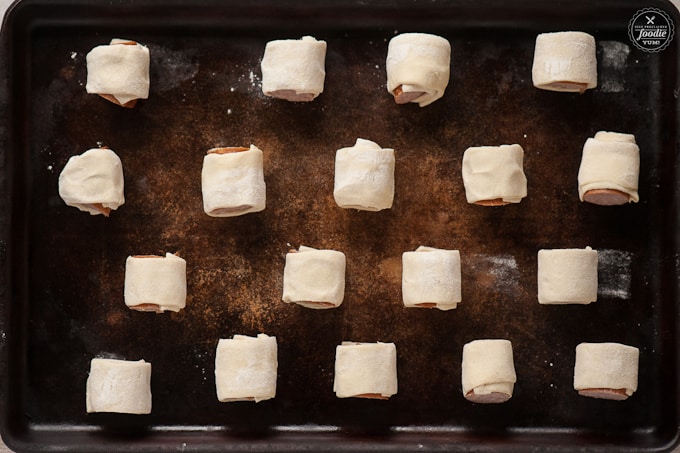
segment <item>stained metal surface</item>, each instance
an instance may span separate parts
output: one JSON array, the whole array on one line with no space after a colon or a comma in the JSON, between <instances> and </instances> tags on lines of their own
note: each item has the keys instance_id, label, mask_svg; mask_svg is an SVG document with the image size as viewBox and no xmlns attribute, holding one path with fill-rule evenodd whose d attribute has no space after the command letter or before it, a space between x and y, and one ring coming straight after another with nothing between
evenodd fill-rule
<instances>
[{"instance_id":1,"label":"stained metal surface","mask_svg":"<svg viewBox=\"0 0 680 453\"><path fill-rule=\"evenodd\" d=\"M272 450L308 447L317 450L410 450L418 447L481 450L541 448L610 450L671 448L678 433L678 384L676 199L677 181L677 39L664 53L650 54L636 50L627 39L627 20L644 5L578 2L569 12L556 5L440 2L425 5L348 2L307 4L204 2L190 3L22 2L10 14L3 38L10 119L5 138L6 244L2 322L4 333L2 428L5 441L19 450ZM432 32L448 38L453 48L451 79L444 97L428 107L395 105L385 88L385 57L389 38L404 31ZM210 218L202 210L200 176L203 154L214 146L247 146L252 143L264 151L268 206L264 212L227 219ZM641 152L640 203L611 209L579 202L576 181L583 143L599 129L635 133ZM218 338L263 332L278 338L280 364L276 399L260 403L218 403L214 387L214 355ZM359 136L396 150L396 193L393 209L375 213L339 209L332 198L335 149L352 145ZM294 104L262 96L259 64L266 41L308 34L328 42L325 92L311 103ZM539 91L530 84L534 37L538 32L577 29L594 34L598 42L599 87L582 95ZM134 39L150 47L152 73L150 98L128 111L85 92L87 51L115 37ZM102 144L111 147L124 163L126 203L108 219L67 207L58 196L58 175L70 156ZM466 204L461 175L461 155L468 146L519 143L524 149L529 196L517 205L487 208ZM284 253L300 244L343 251L347 257L346 299L339 309L314 311L281 302ZM139 417L85 413L84 390L90 358L102 355L152 362L153 413ZM344 340L393 342L397 345L399 393L388 401L340 400L332 392L335 346ZM616 341L641 348L639 389L628 401L617 403L579 397L572 388L574 347L581 342ZM453 311L404 309L401 300L401 254L422 245L461 250L463 302ZM160 315L130 311L123 303L124 259L131 254L158 254L177 251L187 261L188 297L185 311ZM536 253L540 248L589 247L601 250L599 301L589 306L540 306L536 296ZM463 343L484 337L512 340L518 380L512 400L493 406L469 404L460 393L460 366Z\"/></svg>"}]
</instances>

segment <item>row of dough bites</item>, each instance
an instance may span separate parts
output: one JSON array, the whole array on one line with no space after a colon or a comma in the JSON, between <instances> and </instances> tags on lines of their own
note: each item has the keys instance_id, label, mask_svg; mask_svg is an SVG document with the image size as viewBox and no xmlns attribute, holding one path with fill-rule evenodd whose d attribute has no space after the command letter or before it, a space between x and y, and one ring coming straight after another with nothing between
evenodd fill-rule
<instances>
[{"instance_id":1,"label":"row of dough bites","mask_svg":"<svg viewBox=\"0 0 680 453\"><path fill-rule=\"evenodd\" d=\"M344 301L346 257L342 252L331 250L319 250L301 245L298 250L291 250L286 256L283 280L283 293L282 300L287 303L295 303L307 308L324 309L339 307ZM461 301L461 275L459 251L438 249L427 247L419 247L415 252L404 252L402 258L403 266L402 289L404 307L435 308L442 310L454 309Z\"/></svg>"},{"instance_id":2,"label":"row of dough bites","mask_svg":"<svg viewBox=\"0 0 680 453\"><path fill-rule=\"evenodd\" d=\"M215 384L217 399L221 402L248 401L260 402L276 397L278 365L276 337L260 334L256 338L237 334L231 339L220 339L216 348L215 363ZM388 399L398 393L397 354L395 343L371 343L343 342L336 347L333 390L338 398L351 398ZM151 413L152 399L150 386L152 365L144 360L136 361L96 358L91 361L89 376L86 385L86 412L107 412L137 414ZM573 387L582 396L613 400L625 400L637 390L639 352L638 348L617 343L581 343L576 348ZM511 341L502 339L474 340L464 345L461 368L461 384L463 397L474 403L502 403L510 399L517 381Z\"/></svg>"},{"instance_id":3,"label":"row of dough bites","mask_svg":"<svg viewBox=\"0 0 680 453\"><path fill-rule=\"evenodd\" d=\"M387 90L394 96L396 104L417 103L423 108L442 97L449 81L450 75L451 45L445 38L436 35L423 33L405 33L396 36L390 40L386 60ZM265 95L296 102L310 102L324 91L326 42L307 36L299 40L278 40L269 42L266 46L261 65L263 81L262 89ZM570 31L566 32L544 33L537 36L532 71L532 80L535 87L546 90L568 92L582 92L597 86L597 67L595 38L587 33Z\"/></svg>"},{"instance_id":4,"label":"row of dough bites","mask_svg":"<svg viewBox=\"0 0 680 453\"><path fill-rule=\"evenodd\" d=\"M386 61L387 89L394 97L396 104L417 103L423 108L442 97L450 79L451 45L444 37L423 33L404 33L394 37L389 41ZM295 102L310 102L324 92L326 43L308 35L298 40L288 39L271 41L266 44L261 63L263 94ZM150 82L149 73L150 57L148 48L134 41L115 38L109 44L95 47L87 55L87 76L86 90L123 107L133 108L138 99L148 99ZM533 84L538 88L556 91L581 92L597 86L597 66L594 36L581 32L540 33L536 39L532 76Z\"/></svg>"},{"instance_id":5,"label":"row of dough bites","mask_svg":"<svg viewBox=\"0 0 680 453\"><path fill-rule=\"evenodd\" d=\"M640 151L634 135L616 132L598 131L593 138L588 138L584 144L577 178L579 199L585 202L605 206L621 205L639 201L638 189L639 181ZM462 173L467 202L485 206L498 206L520 202L527 194L527 181L523 168L524 151L519 144L509 145L473 147L467 149L464 153L462 163Z\"/></svg>"},{"instance_id":6,"label":"row of dough bites","mask_svg":"<svg viewBox=\"0 0 680 453\"><path fill-rule=\"evenodd\" d=\"M283 289L282 300L287 303L295 303L307 308L326 309L339 307L344 299L345 285L346 258L343 252L332 250L319 250L301 245L298 250L291 250L286 256L283 277ZM404 307L422 308L455 309L462 300L461 289L461 265L459 250L447 250L421 246L415 250L402 253L402 294ZM165 256L145 255L129 256L126 261L124 288L125 305L134 310L161 313L167 311L177 312L185 307L187 291L186 280L186 260L168 252ZM597 300L598 278L597 250L587 249L567 249L539 250L538 255L538 301L542 304L588 304Z\"/></svg>"},{"instance_id":7,"label":"row of dough bites","mask_svg":"<svg viewBox=\"0 0 680 453\"><path fill-rule=\"evenodd\" d=\"M390 39L386 60L387 88L398 104L413 102L423 107L442 97L449 81L451 48L447 40L439 36L420 33L405 33ZM262 90L265 95L295 102L306 102L311 101L324 91L326 42L317 40L309 35L299 40L277 40L267 43L261 63L262 77Z\"/></svg>"},{"instance_id":8,"label":"row of dough bites","mask_svg":"<svg viewBox=\"0 0 680 453\"><path fill-rule=\"evenodd\" d=\"M255 144L248 147L224 147L210 149L204 158L201 175L203 205L205 213L212 217L231 217L262 211L266 206L266 189L263 164L263 152ZM338 149L336 153L335 169L334 198L339 207L371 211L377 211L392 208L395 189L394 177L395 157L393 149L383 148L370 140L357 139L355 146ZM106 216L125 203L123 168L120 158L115 152L107 148L95 148L70 158L59 176L59 194L66 204L94 215L102 214Z\"/></svg>"},{"instance_id":9,"label":"row of dough bites","mask_svg":"<svg viewBox=\"0 0 680 453\"><path fill-rule=\"evenodd\" d=\"M420 33L405 33L390 40L386 62L388 92L392 93L398 104L414 102L424 107L442 97L449 80L450 66L450 43L445 39L438 36ZM266 45L261 62L262 80L262 90L265 95L294 102L310 102L323 93L325 77L326 42L310 36L306 36L298 40L290 39L270 41ZM150 83L149 76L150 57L148 48L134 41L115 38L109 44L95 47L86 56L88 78L85 91L95 94L122 107L133 108L139 99L148 99Z\"/></svg>"},{"instance_id":10,"label":"row of dough bites","mask_svg":"<svg viewBox=\"0 0 680 453\"><path fill-rule=\"evenodd\" d=\"M459 250L447 250L421 246L415 250L402 253L402 295L404 307L413 308L437 308L441 310L455 309L462 300L461 283L461 261ZM306 308L323 309L340 307L344 299L346 258L342 252L331 250L319 250L302 245L298 250L292 250L286 256L283 279L283 302L296 303ZM589 304L597 300L598 286L598 252L587 246L585 249L562 249L540 250L537 255L538 303L547 305L566 304Z\"/></svg>"},{"instance_id":11,"label":"row of dough bites","mask_svg":"<svg viewBox=\"0 0 680 453\"><path fill-rule=\"evenodd\" d=\"M203 161L201 180L204 211L211 217L231 217L264 210L266 206L266 188L263 165L263 152L254 145L249 148L216 148L209 150ZM335 168L334 198L339 207L373 211L391 208L394 196L394 178L395 158L393 149L384 149L375 143L367 140L358 139L354 146L337 150Z\"/></svg>"},{"instance_id":12,"label":"row of dough bites","mask_svg":"<svg viewBox=\"0 0 680 453\"><path fill-rule=\"evenodd\" d=\"M201 179L204 211L211 217L231 217L264 210L266 206L266 189L263 164L263 152L253 144L248 147L227 147L210 149L204 158ZM601 131L585 141L578 176L578 191L580 200L601 205L617 205L639 201L638 188L640 156L634 135ZM374 211L392 208L395 192L395 154L392 148L383 148L371 141L359 138L353 146L336 150L335 162L334 199L341 208ZM462 176L467 202L483 206L498 206L520 202L527 194L527 180L523 168L524 151L519 144L508 145L472 147L465 150L462 161ZM70 158L59 176L59 193L66 204L95 215L100 214L107 216L125 202L122 160L111 149L95 148Z\"/></svg>"}]
</instances>

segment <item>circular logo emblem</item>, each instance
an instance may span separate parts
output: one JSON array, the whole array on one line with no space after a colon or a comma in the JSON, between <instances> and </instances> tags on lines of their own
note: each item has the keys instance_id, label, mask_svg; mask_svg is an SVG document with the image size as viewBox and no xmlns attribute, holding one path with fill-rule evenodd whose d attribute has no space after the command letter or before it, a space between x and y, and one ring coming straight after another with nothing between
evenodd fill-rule
<instances>
[{"instance_id":1,"label":"circular logo emblem","mask_svg":"<svg viewBox=\"0 0 680 453\"><path fill-rule=\"evenodd\" d=\"M635 46L639 49L646 52L659 52L666 48L672 40L674 35L674 24L670 16L665 12L656 8L646 8L638 11L629 22L628 31L629 37Z\"/></svg>"}]
</instances>

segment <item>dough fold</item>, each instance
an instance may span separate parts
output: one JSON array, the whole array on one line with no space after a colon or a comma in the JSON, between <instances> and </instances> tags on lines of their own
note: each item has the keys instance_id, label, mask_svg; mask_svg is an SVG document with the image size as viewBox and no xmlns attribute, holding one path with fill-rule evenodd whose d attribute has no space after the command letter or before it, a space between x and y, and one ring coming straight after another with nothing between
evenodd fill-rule
<instances>
[{"instance_id":1,"label":"dough fold","mask_svg":"<svg viewBox=\"0 0 680 453\"><path fill-rule=\"evenodd\" d=\"M125 203L124 192L124 178L121 160L114 151L106 148L94 148L86 151L82 154L71 157L60 174L59 179L59 194L66 204L77 208L92 215L102 214L108 217L110 210L115 210Z\"/></svg>"},{"instance_id":2,"label":"dough fold","mask_svg":"<svg viewBox=\"0 0 680 453\"><path fill-rule=\"evenodd\" d=\"M592 138L588 138L583 148L582 158L578 174L578 187L580 200L584 202L584 197L589 191L603 189L620 191L628 196L628 202L639 202L638 187L640 160L640 153L634 135L614 132L600 131Z\"/></svg>"},{"instance_id":3,"label":"dough fold","mask_svg":"<svg viewBox=\"0 0 680 453\"><path fill-rule=\"evenodd\" d=\"M487 339L473 341L464 345L462 363L462 390L465 398L475 402L486 403L504 402L512 397L516 376L514 365L512 346L510 341L502 339Z\"/></svg>"},{"instance_id":4,"label":"dough fold","mask_svg":"<svg viewBox=\"0 0 680 453\"><path fill-rule=\"evenodd\" d=\"M215 373L217 397L220 402L249 401L258 402L276 397L277 372L278 366L276 337L271 337L265 334L258 334L257 337L234 335L233 339L220 339L217 345L215 363Z\"/></svg>"},{"instance_id":5,"label":"dough fold","mask_svg":"<svg viewBox=\"0 0 680 453\"><path fill-rule=\"evenodd\" d=\"M149 74L150 57L148 48L132 41L119 39L113 39L109 45L103 45L95 47L86 55L87 73L86 92L95 94L112 96L122 106L133 100L148 98L150 81Z\"/></svg>"},{"instance_id":6,"label":"dough fold","mask_svg":"<svg viewBox=\"0 0 680 453\"><path fill-rule=\"evenodd\" d=\"M604 343L582 343L577 346L574 371L574 389L583 395L606 399L623 400L630 396L638 389L638 374L639 348L617 343L607 342Z\"/></svg>"},{"instance_id":7,"label":"dough fold","mask_svg":"<svg viewBox=\"0 0 680 453\"><path fill-rule=\"evenodd\" d=\"M167 252L165 256L129 256L126 261L124 288L124 298L126 306L132 309L140 311L149 311L160 313L167 311L178 312L185 307L187 290L186 283L186 261L178 256Z\"/></svg>"},{"instance_id":8,"label":"dough fold","mask_svg":"<svg viewBox=\"0 0 680 453\"><path fill-rule=\"evenodd\" d=\"M232 217L265 210L266 204L266 185L264 180L263 157L263 152L253 144L248 148L212 148L204 158L201 177L204 212L212 217Z\"/></svg>"},{"instance_id":9,"label":"dough fold","mask_svg":"<svg viewBox=\"0 0 680 453\"><path fill-rule=\"evenodd\" d=\"M358 138L354 146L337 150L335 162L334 198L339 207L350 209L354 209L370 211L378 211L391 208L393 203L395 188L394 172L395 168L395 155L393 149L382 148L374 142Z\"/></svg>"},{"instance_id":10,"label":"dough fold","mask_svg":"<svg viewBox=\"0 0 680 453\"><path fill-rule=\"evenodd\" d=\"M594 37L586 33L573 31L546 33L537 35L532 71L532 79L535 87L546 90L565 92L581 92L597 87L597 70L596 45Z\"/></svg>"},{"instance_id":11,"label":"dough fold","mask_svg":"<svg viewBox=\"0 0 680 453\"><path fill-rule=\"evenodd\" d=\"M462 163L462 176L468 203L474 203L484 205L499 205L513 203L519 203L527 194L527 180L523 170L523 164L524 150L519 144L492 146L469 147L464 153Z\"/></svg>"},{"instance_id":12,"label":"dough fold","mask_svg":"<svg viewBox=\"0 0 680 453\"><path fill-rule=\"evenodd\" d=\"M421 33L405 33L393 37L389 43L386 61L387 83L387 89L392 95L399 86L404 93L423 93L409 101L418 103L420 107L424 107L441 98L449 82L450 70L451 46L445 38L436 35Z\"/></svg>"},{"instance_id":13,"label":"dough fold","mask_svg":"<svg viewBox=\"0 0 680 453\"><path fill-rule=\"evenodd\" d=\"M432 305L441 310L455 309L461 301L461 273L460 254L458 250L446 250L420 246L415 251L402 253L402 291L404 306L409 307L424 307L428 308Z\"/></svg>"},{"instance_id":14,"label":"dough fold","mask_svg":"<svg viewBox=\"0 0 680 453\"><path fill-rule=\"evenodd\" d=\"M540 304L588 304L597 300L598 280L598 255L596 250L587 247L583 249L568 249L538 250L538 299Z\"/></svg>"},{"instance_id":15,"label":"dough fold","mask_svg":"<svg viewBox=\"0 0 680 453\"><path fill-rule=\"evenodd\" d=\"M369 343L343 342L336 349L335 374L333 390L338 398L358 397L362 398L387 399L398 392L396 349L395 343Z\"/></svg>"},{"instance_id":16,"label":"dough fold","mask_svg":"<svg viewBox=\"0 0 680 453\"><path fill-rule=\"evenodd\" d=\"M150 414L152 407L152 398L150 385L151 373L151 364L143 360L131 361L97 358L93 358L91 362L89 375L86 383L86 409L88 413L102 412L134 414Z\"/></svg>"},{"instance_id":17,"label":"dough fold","mask_svg":"<svg viewBox=\"0 0 680 453\"><path fill-rule=\"evenodd\" d=\"M342 304L344 298L345 282L346 256L341 252L332 250L318 250L310 247L300 246L299 250L289 252L286 257L283 280L283 293L282 300L287 303L296 303L307 308L320 309L336 308Z\"/></svg>"},{"instance_id":18,"label":"dough fold","mask_svg":"<svg viewBox=\"0 0 680 453\"><path fill-rule=\"evenodd\" d=\"M317 40L309 35L297 40L277 40L268 42L265 47L264 55L261 62L262 78L262 90L265 95L296 102L306 102L311 101L324 91L325 71L326 42Z\"/></svg>"}]
</instances>

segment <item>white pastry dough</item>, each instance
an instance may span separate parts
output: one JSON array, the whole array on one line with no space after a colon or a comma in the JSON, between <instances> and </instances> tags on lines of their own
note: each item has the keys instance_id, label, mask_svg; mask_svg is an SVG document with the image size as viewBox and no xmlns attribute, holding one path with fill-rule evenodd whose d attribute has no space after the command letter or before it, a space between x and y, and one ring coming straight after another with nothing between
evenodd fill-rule
<instances>
[{"instance_id":1,"label":"white pastry dough","mask_svg":"<svg viewBox=\"0 0 680 453\"><path fill-rule=\"evenodd\" d=\"M346 257L342 252L331 250L318 250L310 247L300 246L298 251L292 251L286 255L283 280L283 292L282 301L289 303L296 303L307 308L320 309L334 308L340 306L344 300Z\"/></svg>"},{"instance_id":2,"label":"white pastry dough","mask_svg":"<svg viewBox=\"0 0 680 453\"><path fill-rule=\"evenodd\" d=\"M506 401L512 397L516 376L513 358L512 345L510 341L501 339L474 340L464 345L462 363L462 389L464 397L472 401L482 403L493 403Z\"/></svg>"},{"instance_id":3,"label":"white pastry dough","mask_svg":"<svg viewBox=\"0 0 680 453\"><path fill-rule=\"evenodd\" d=\"M371 141L358 138L354 146L337 150L335 162L334 198L339 207L350 209L354 209L370 211L378 211L391 208L393 203L395 187L394 177L395 163L394 149L383 148Z\"/></svg>"},{"instance_id":4,"label":"white pastry dough","mask_svg":"<svg viewBox=\"0 0 680 453\"><path fill-rule=\"evenodd\" d=\"M588 304L597 300L598 280L598 255L596 250L587 247L583 249L566 249L538 250L538 299L540 304Z\"/></svg>"},{"instance_id":5,"label":"white pastry dough","mask_svg":"<svg viewBox=\"0 0 680 453\"><path fill-rule=\"evenodd\" d=\"M576 355L574 371L574 387L581 395L607 399L622 400L630 396L638 389L638 370L639 352L638 348L617 343L581 343L576 348Z\"/></svg>"},{"instance_id":6,"label":"white pastry dough","mask_svg":"<svg viewBox=\"0 0 680 453\"><path fill-rule=\"evenodd\" d=\"M123 106L129 102L138 99L147 99L149 94L149 68L150 58L148 48L138 43L128 45L134 41L113 39L109 45L102 45L94 48L86 55L87 69L87 75L86 92L112 96Z\"/></svg>"},{"instance_id":7,"label":"white pastry dough","mask_svg":"<svg viewBox=\"0 0 680 453\"><path fill-rule=\"evenodd\" d=\"M429 308L433 306L441 310L455 309L461 301L461 273L460 254L458 250L446 250L420 246L413 252L404 252L402 256L402 291L404 306L409 307L420 307Z\"/></svg>"},{"instance_id":8,"label":"white pastry dough","mask_svg":"<svg viewBox=\"0 0 680 453\"><path fill-rule=\"evenodd\" d=\"M582 202L586 193L592 190L605 189L618 191L627 195L629 202L639 202L638 189L640 158L639 148L634 135L612 132L600 131L592 138L588 138L583 148L583 153L578 175L579 196Z\"/></svg>"},{"instance_id":9,"label":"white pastry dough","mask_svg":"<svg viewBox=\"0 0 680 453\"><path fill-rule=\"evenodd\" d=\"M124 288L124 298L126 306L132 309L140 311L151 311L159 313L166 311L178 312L185 307L187 290L186 283L186 261L178 256L167 252L165 256L129 256L126 261Z\"/></svg>"},{"instance_id":10,"label":"white pastry dough","mask_svg":"<svg viewBox=\"0 0 680 453\"><path fill-rule=\"evenodd\" d=\"M387 83L387 91L393 94L398 87L405 93L423 93L409 101L418 103L420 107L426 106L442 97L449 81L450 71L451 48L449 42L445 38L431 34L417 33L405 33L393 37L389 43L386 61Z\"/></svg>"},{"instance_id":11,"label":"white pastry dough","mask_svg":"<svg viewBox=\"0 0 680 453\"><path fill-rule=\"evenodd\" d=\"M143 360L131 361L95 358L91 360L89 375L86 384L86 408L88 413L101 412L136 414L150 414L152 407L152 397L150 385L151 373L151 364Z\"/></svg>"},{"instance_id":12,"label":"white pastry dough","mask_svg":"<svg viewBox=\"0 0 680 453\"><path fill-rule=\"evenodd\" d=\"M210 150L204 158L202 170L202 190L204 211L211 217L231 217L264 210L266 206L266 187L264 179L263 160L263 152L253 144L248 148L215 148Z\"/></svg>"},{"instance_id":13,"label":"white pastry dough","mask_svg":"<svg viewBox=\"0 0 680 453\"><path fill-rule=\"evenodd\" d=\"M468 203L473 203L492 206L513 203L519 203L521 199L527 196L527 180L523 170L523 162L524 150L519 144L511 145L471 147L464 152L462 163L462 175Z\"/></svg>"},{"instance_id":14,"label":"white pastry dough","mask_svg":"<svg viewBox=\"0 0 680 453\"><path fill-rule=\"evenodd\" d=\"M115 210L125 203L124 192L124 178L121 160L113 150L102 148L95 148L87 151L80 155L72 156L66 164L59 177L59 194L66 204L77 208L82 211L88 212L92 215L102 214L108 216L111 210Z\"/></svg>"},{"instance_id":15,"label":"white pastry dough","mask_svg":"<svg viewBox=\"0 0 680 453\"><path fill-rule=\"evenodd\" d=\"M397 370L396 349L395 343L365 343L343 342L336 349L335 374L333 390L338 398L358 397L362 398L387 399L398 392Z\"/></svg>"},{"instance_id":16,"label":"white pastry dough","mask_svg":"<svg viewBox=\"0 0 680 453\"><path fill-rule=\"evenodd\" d=\"M243 401L253 401L257 402L274 398L276 394L277 374L278 362L276 337L271 337L265 334L259 334L256 338L242 335L234 335L233 339L220 339L216 348L215 369L216 389L218 400L222 402Z\"/></svg>"},{"instance_id":17,"label":"white pastry dough","mask_svg":"<svg viewBox=\"0 0 680 453\"><path fill-rule=\"evenodd\" d=\"M275 40L267 43L261 63L262 77L262 90L265 95L297 102L305 102L314 100L324 90L325 70L326 42L317 40L310 36L306 36L299 40Z\"/></svg>"},{"instance_id":18,"label":"white pastry dough","mask_svg":"<svg viewBox=\"0 0 680 453\"><path fill-rule=\"evenodd\" d=\"M597 70L596 45L594 37L586 33L573 31L538 34L536 39L532 75L533 83L535 87L546 90L565 92L583 92L587 89L595 88L597 84Z\"/></svg>"}]
</instances>

